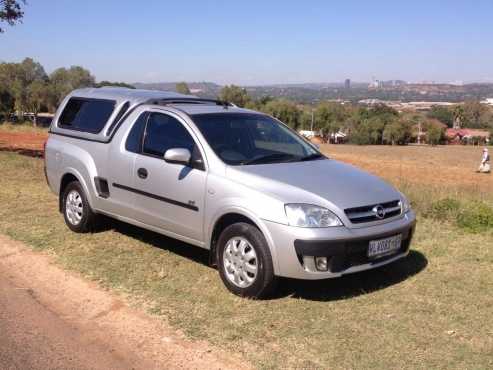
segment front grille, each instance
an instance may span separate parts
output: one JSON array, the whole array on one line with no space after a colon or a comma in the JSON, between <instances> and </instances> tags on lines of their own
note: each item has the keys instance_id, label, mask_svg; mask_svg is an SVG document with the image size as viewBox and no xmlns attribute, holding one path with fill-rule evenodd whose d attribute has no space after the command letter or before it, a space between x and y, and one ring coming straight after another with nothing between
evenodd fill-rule
<instances>
[{"instance_id":1,"label":"front grille","mask_svg":"<svg viewBox=\"0 0 493 370\"><path fill-rule=\"evenodd\" d=\"M389 202L359 207L345 209L345 213L349 220L354 224L377 221L387 219L401 214L401 205L399 200L395 200ZM380 214L378 210L382 211Z\"/></svg>"}]
</instances>

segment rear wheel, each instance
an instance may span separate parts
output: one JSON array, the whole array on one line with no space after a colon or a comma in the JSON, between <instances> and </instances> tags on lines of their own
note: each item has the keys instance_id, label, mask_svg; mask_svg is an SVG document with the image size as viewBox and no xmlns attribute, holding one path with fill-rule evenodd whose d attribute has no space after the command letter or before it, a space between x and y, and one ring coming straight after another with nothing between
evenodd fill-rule
<instances>
[{"instance_id":1,"label":"rear wheel","mask_svg":"<svg viewBox=\"0 0 493 370\"><path fill-rule=\"evenodd\" d=\"M260 298L265 297L271 293L275 287L276 283L270 250L264 237L258 228L248 223L236 223L226 228L221 234L218 241L217 252L217 257L219 272L222 280L228 289L235 294L245 297L254 298Z\"/></svg>"},{"instance_id":2,"label":"rear wheel","mask_svg":"<svg viewBox=\"0 0 493 370\"><path fill-rule=\"evenodd\" d=\"M86 196L81 185L78 181L73 181L67 185L63 193L63 211L64 219L68 227L74 232L83 233L91 231L95 225L96 215L91 209Z\"/></svg>"}]
</instances>

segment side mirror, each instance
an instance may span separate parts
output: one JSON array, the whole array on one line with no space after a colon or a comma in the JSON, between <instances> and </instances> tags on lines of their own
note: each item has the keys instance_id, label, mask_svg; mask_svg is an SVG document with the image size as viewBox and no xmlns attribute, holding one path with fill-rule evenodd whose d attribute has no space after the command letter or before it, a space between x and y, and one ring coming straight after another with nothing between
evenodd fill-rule
<instances>
[{"instance_id":1,"label":"side mirror","mask_svg":"<svg viewBox=\"0 0 493 370\"><path fill-rule=\"evenodd\" d=\"M188 149L184 148L171 148L166 151L164 155L164 160L169 163L180 164L187 166L190 165L191 156L191 152Z\"/></svg>"}]
</instances>

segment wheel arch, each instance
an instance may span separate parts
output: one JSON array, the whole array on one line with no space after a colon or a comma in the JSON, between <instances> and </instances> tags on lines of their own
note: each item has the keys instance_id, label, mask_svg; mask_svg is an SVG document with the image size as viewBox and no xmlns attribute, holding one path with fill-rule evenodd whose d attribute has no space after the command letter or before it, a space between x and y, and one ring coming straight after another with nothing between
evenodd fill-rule
<instances>
[{"instance_id":1,"label":"wheel arch","mask_svg":"<svg viewBox=\"0 0 493 370\"><path fill-rule=\"evenodd\" d=\"M87 200L92 208L92 200L87 185L83 179L80 173L73 169L67 169L61 178L60 182L59 191L59 211L63 213L63 194L67 185L74 181L76 181L80 183L85 193Z\"/></svg>"},{"instance_id":2,"label":"wheel arch","mask_svg":"<svg viewBox=\"0 0 493 370\"><path fill-rule=\"evenodd\" d=\"M268 246L273 260L274 271L277 275L278 272L277 257L272 238L267 228L260 218L256 217L253 213L241 208L234 208L232 209L224 210L214 218L214 222L211 223L211 227L207 239L209 243L209 262L211 266L215 266L217 263L216 258L217 242L222 231L229 226L235 223L242 222L248 223L256 227L263 235L266 240Z\"/></svg>"}]
</instances>

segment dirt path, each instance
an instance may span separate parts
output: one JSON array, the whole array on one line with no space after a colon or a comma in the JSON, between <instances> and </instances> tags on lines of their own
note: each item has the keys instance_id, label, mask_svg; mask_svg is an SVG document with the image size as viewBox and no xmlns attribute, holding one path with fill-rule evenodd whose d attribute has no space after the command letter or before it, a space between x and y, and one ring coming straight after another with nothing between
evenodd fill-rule
<instances>
[{"instance_id":1,"label":"dirt path","mask_svg":"<svg viewBox=\"0 0 493 370\"><path fill-rule=\"evenodd\" d=\"M158 319L149 316L142 311L130 308L124 299L101 289L95 284L84 280L55 266L49 256L34 252L22 244L0 235L0 364L2 369L170 369L243 369L247 367L241 359L230 356L202 342L191 342Z\"/></svg>"},{"instance_id":2,"label":"dirt path","mask_svg":"<svg viewBox=\"0 0 493 370\"><path fill-rule=\"evenodd\" d=\"M37 157L41 157L43 154L43 146L49 134L45 133L16 132L0 131L0 151L11 151L18 152L22 154Z\"/></svg>"}]
</instances>

